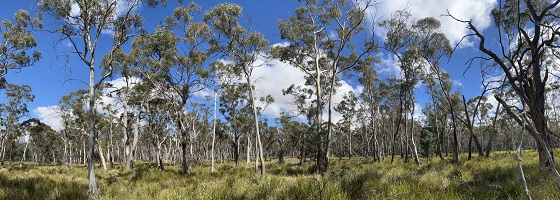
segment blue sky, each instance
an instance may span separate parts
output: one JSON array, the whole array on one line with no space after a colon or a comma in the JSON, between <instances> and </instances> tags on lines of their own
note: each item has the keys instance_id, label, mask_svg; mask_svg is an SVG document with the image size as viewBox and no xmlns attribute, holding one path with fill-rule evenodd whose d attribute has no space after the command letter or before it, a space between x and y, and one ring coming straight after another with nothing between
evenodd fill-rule
<instances>
[{"instance_id":1,"label":"blue sky","mask_svg":"<svg viewBox=\"0 0 560 200\"><path fill-rule=\"evenodd\" d=\"M9 83L30 85L36 97L34 102L29 104L30 116L49 121L50 107L56 105L59 99L63 96L78 89L86 89L86 85L78 81L66 81L70 78L87 80L88 74L86 67L82 62L71 62L70 67L65 67L65 59L56 55L64 53L64 44L54 47L55 41L61 36L40 31L36 36L39 44L38 48L43 54L43 59L35 65L24 69L19 72L11 71L5 76ZM408 8L414 19L418 19L429 16L436 17L442 21L442 30L454 45L467 33L465 25L442 16L448 10L454 15L463 19L472 19L474 24L486 32L494 30L486 28L490 26L489 10L496 5L496 0L469 0L453 1L431 0L391 0L377 6L374 11L379 18L387 18L396 10ZM299 4L296 0L239 0L226 2L242 4L244 16L250 17L253 29L264 34L271 44L283 42L280 37L277 25L277 19L288 19ZM474 56L482 54L472 45L478 41L467 40L463 43L450 60L442 65L443 70L450 73L457 87L468 99L481 94L481 80L478 62L475 62L471 69L463 73L467 67L466 61ZM262 95L273 93L278 102L266 111L267 116L273 118L280 111L290 108L287 101L289 97L278 96L283 89L294 83L301 83L303 74L280 62L276 62L272 67L256 72L257 76L263 76L257 93ZM146 30L153 31L155 26L171 14L173 9L179 4L174 0L169 0L169 5L165 7L151 8L144 6L136 10L144 16ZM16 1L0 0L1 7L0 19L11 19L14 13L19 9L28 9L33 17L37 11L36 2L31 0L23 1ZM393 77L396 73L395 59L393 55L382 51L378 58L384 61L378 68L382 77ZM194 1L201 6L203 11L226 1L208 0ZM351 81L347 82L339 91L340 96L347 91L358 91L360 87ZM100 56L109 50L110 36L105 34L98 53ZM417 103L423 107L427 97L422 86L417 91ZM53 27L52 21L43 21L45 28ZM49 125L57 120L53 117Z\"/></svg>"}]
</instances>

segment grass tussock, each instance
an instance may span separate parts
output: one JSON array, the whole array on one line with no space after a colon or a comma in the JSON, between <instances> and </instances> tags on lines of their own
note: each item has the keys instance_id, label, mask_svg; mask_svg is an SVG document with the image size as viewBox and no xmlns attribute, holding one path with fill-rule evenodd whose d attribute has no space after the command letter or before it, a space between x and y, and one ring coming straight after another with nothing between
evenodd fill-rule
<instances>
[{"instance_id":1,"label":"grass tussock","mask_svg":"<svg viewBox=\"0 0 560 200\"><path fill-rule=\"evenodd\" d=\"M218 164L216 169L217 173L212 174L208 165L197 166L193 168L191 174L180 174L180 166L166 166L166 171L160 171L140 161L132 171L118 165L113 169L104 172L100 167L96 168L98 182L101 191L97 199L270 199L521 199L525 198L514 153L508 152L495 152L490 158L476 157L468 161L462 156L459 163L455 164L438 158L423 159L420 167L416 166L412 160L406 164L403 159L396 159L392 165L389 159L379 162L367 161L361 158L347 159L332 159L331 171L323 176L313 174L315 167L312 162L299 167L295 159L280 165L273 161L267 163L268 175L262 182L252 165L244 165L237 167L232 163ZM38 166L28 163L21 168L8 164L0 168L0 199L87 199L87 179L85 166L74 166L68 170L63 166ZM536 152L525 151L523 165L530 191L533 199L560 199L560 191L559 184L549 172L540 169Z\"/></svg>"}]
</instances>

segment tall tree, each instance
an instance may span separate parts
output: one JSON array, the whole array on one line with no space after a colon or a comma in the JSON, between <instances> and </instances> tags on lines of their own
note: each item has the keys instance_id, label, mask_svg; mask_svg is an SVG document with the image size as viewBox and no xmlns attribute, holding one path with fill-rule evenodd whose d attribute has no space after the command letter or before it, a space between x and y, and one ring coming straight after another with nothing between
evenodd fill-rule
<instances>
[{"instance_id":1,"label":"tall tree","mask_svg":"<svg viewBox=\"0 0 560 200\"><path fill-rule=\"evenodd\" d=\"M255 68L261 65L256 61L268 50L268 42L261 33L252 31L245 28L240 22L242 15L242 7L235 4L223 3L206 11L204 15L204 20L210 24L216 32L216 36L211 41L211 51L219 53L233 63L233 70L235 74L245 79L249 96L249 103L252 109L256 139L258 146L258 154L261 164L261 180L264 180L265 174L265 164L259 126L259 117L254 90L254 84L252 75Z\"/></svg>"},{"instance_id":2,"label":"tall tree","mask_svg":"<svg viewBox=\"0 0 560 200\"><path fill-rule=\"evenodd\" d=\"M60 34L62 38L60 41L66 41L70 43L72 47L70 54L75 55L85 66L89 71L89 126L88 154L89 158L88 163L88 176L89 182L88 195L95 196L99 193L94 170L95 128L95 117L96 113L95 108L95 91L105 79L111 76L113 69L111 64L114 53L119 51L128 41L133 35L136 29L140 28L142 21L141 15L132 11L136 8L141 5L142 0L68 0L64 1L54 0L42 0L38 3L40 10L40 14L48 15L55 22L53 27L49 32ZM113 44L109 51L105 53L107 57L104 65L106 68L102 68L96 63L98 50L98 45L104 33L111 33L113 36ZM96 82L96 68L104 69L101 78ZM147 5L154 6L158 4L160 0L147 0ZM165 4L165 0L160 1Z\"/></svg>"},{"instance_id":3,"label":"tall tree","mask_svg":"<svg viewBox=\"0 0 560 200\"><path fill-rule=\"evenodd\" d=\"M343 122L342 120L343 127L347 130L343 130L344 133L346 131L348 144L347 145L348 149L347 150L348 157L351 159L352 158L353 150L352 145L353 139L353 135L352 126L354 123L353 118L356 116L357 112L357 104L358 99L354 93L350 91L346 94L343 95L343 99L335 108L335 110L343 115Z\"/></svg>"},{"instance_id":4,"label":"tall tree","mask_svg":"<svg viewBox=\"0 0 560 200\"><path fill-rule=\"evenodd\" d=\"M329 153L332 128L332 101L340 73L344 72L358 65L371 63L374 59L368 56L372 51L377 50L377 45L373 40L369 39L363 42L363 46L359 47L352 42L356 36L366 35L369 30L364 27L365 21L368 16L366 11L373 6L371 0L341 0L337 1L329 0L318 1L314 0L299 1L303 5L296 9L295 15L286 20L282 20L278 22L282 38L289 41L290 45L286 47L281 47L279 57L305 72L314 82L317 109L315 123L317 139L317 160L318 172L323 174L328 170L329 162ZM327 104L327 117L326 132L323 131L323 107ZM324 94L327 98L325 102L323 98Z\"/></svg>"},{"instance_id":5,"label":"tall tree","mask_svg":"<svg viewBox=\"0 0 560 200\"><path fill-rule=\"evenodd\" d=\"M28 103L33 102L35 96L31 92L31 87L27 85L8 84L5 93L7 102L0 104L0 109L3 118L0 123L0 127L1 126L5 127L5 131L3 131L0 151L1 155L1 160L0 164L3 165L5 160L6 142L13 142L10 140L15 139L20 136L18 134L19 130L19 121L22 117L26 116L29 112L27 106Z\"/></svg>"},{"instance_id":6,"label":"tall tree","mask_svg":"<svg viewBox=\"0 0 560 200\"><path fill-rule=\"evenodd\" d=\"M494 95L498 101L509 115L520 125L524 127L534 140L538 151L540 167L552 171L560 183L560 176L555 167L554 158L551 148L551 135L545 115L546 110L546 87L549 80L549 73L555 65L548 61L558 58L558 49L557 42L560 32L556 25L560 20L557 14L560 10L560 0L551 1L539 0L532 1L526 0L513 0L504 2L500 1L499 6L492 11L493 24L498 31L490 33L483 33L469 20L463 20L452 16L453 13L449 13L451 17L466 24L472 32L467 36L476 37L479 41L478 49L486 56L481 59L492 60L505 77L506 83L514 91L518 103L526 104L526 109L521 112L511 110L511 106L499 95ZM498 48L490 48L486 41L488 37L498 38ZM527 111L528 115L521 115Z\"/></svg>"},{"instance_id":7,"label":"tall tree","mask_svg":"<svg viewBox=\"0 0 560 200\"><path fill-rule=\"evenodd\" d=\"M373 144L372 150L373 152L374 161L380 161L379 154L378 139L377 137L379 132L378 130L379 124L380 126L379 119L381 114L380 111L381 104L380 102L382 98L379 89L379 83L380 81L377 75L375 68L371 65L360 65L354 70L357 72L358 80L364 87L359 97L361 101L361 109L366 117L369 117L369 129L365 127L366 153L365 155L366 159L369 155L370 149L370 144ZM370 130L372 134L371 136L368 136L368 130ZM374 139L372 142L370 138Z\"/></svg>"}]
</instances>

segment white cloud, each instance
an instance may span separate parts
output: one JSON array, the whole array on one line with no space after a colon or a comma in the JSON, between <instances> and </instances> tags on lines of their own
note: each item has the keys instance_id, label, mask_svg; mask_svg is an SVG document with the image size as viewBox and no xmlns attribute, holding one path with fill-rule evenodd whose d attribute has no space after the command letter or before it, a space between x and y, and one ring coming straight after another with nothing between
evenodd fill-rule
<instances>
[{"instance_id":1,"label":"white cloud","mask_svg":"<svg viewBox=\"0 0 560 200\"><path fill-rule=\"evenodd\" d=\"M116 3L113 15L112 14L113 19L115 19L120 16L127 14L128 10L130 9L132 13L136 13L142 6L142 1L138 0L116 0ZM70 22L75 25L81 25L82 23L76 19L75 18L79 17L80 13L82 12L78 4L74 1L73 1L69 4L71 4L70 17L69 22ZM114 35L114 31L111 28L102 30L102 34L110 35ZM115 1L110 1L108 2L112 4ZM103 5L106 7L109 5L105 4Z\"/></svg>"},{"instance_id":2,"label":"white cloud","mask_svg":"<svg viewBox=\"0 0 560 200\"><path fill-rule=\"evenodd\" d=\"M39 118L42 122L48 125L56 131L59 131L63 129L62 120L59 113L60 109L60 107L55 105L56 106L43 106L35 108L33 111Z\"/></svg>"},{"instance_id":3,"label":"white cloud","mask_svg":"<svg viewBox=\"0 0 560 200\"><path fill-rule=\"evenodd\" d=\"M283 95L281 90L289 88L292 84L304 86L305 81L304 79L305 73L295 67L289 65L278 60L272 60L268 62L268 64L254 69L252 76L252 80L256 80L255 85L255 89L256 99L270 94L274 98L275 102L268 106L263 114L273 117L279 117L281 112L288 112L296 109L296 106L292 105L293 99L292 95Z\"/></svg>"},{"instance_id":4,"label":"white cloud","mask_svg":"<svg viewBox=\"0 0 560 200\"><path fill-rule=\"evenodd\" d=\"M142 1L136 0L117 0L116 11L117 16L120 16L125 15L129 8L132 6L132 8L131 12L134 13L138 11L142 6Z\"/></svg>"},{"instance_id":5,"label":"white cloud","mask_svg":"<svg viewBox=\"0 0 560 200\"><path fill-rule=\"evenodd\" d=\"M415 121L418 121L423 122L426 118L422 110L424 108L421 105L416 102L413 104L415 104L414 111L414 117Z\"/></svg>"},{"instance_id":6,"label":"white cloud","mask_svg":"<svg viewBox=\"0 0 560 200\"><path fill-rule=\"evenodd\" d=\"M119 116L123 111L122 106L120 106L121 102L117 99L117 95L113 95L113 97L109 97L108 94L113 92L126 86L126 82L124 78L120 78L107 82L112 84L114 87L103 89L103 94L98 101L105 105L111 104L115 110L112 111L112 113L107 113L107 111L103 109L103 107L98 104L96 105L96 109L98 113L109 114ZM41 106L34 109L33 111L38 117L41 121L50 126L57 131L63 130L62 119L60 116L60 107L57 105L50 106ZM131 87L135 84L141 81L138 77L132 77L130 81L131 85L129 86Z\"/></svg>"},{"instance_id":7,"label":"white cloud","mask_svg":"<svg viewBox=\"0 0 560 200\"><path fill-rule=\"evenodd\" d=\"M214 97L214 93L211 89L207 88L203 88L202 90L195 92L194 92L193 96L203 99L207 97L215 98Z\"/></svg>"},{"instance_id":8,"label":"white cloud","mask_svg":"<svg viewBox=\"0 0 560 200\"><path fill-rule=\"evenodd\" d=\"M291 44L288 42L282 42L280 43L276 43L271 45L271 47L287 47Z\"/></svg>"},{"instance_id":9,"label":"white cloud","mask_svg":"<svg viewBox=\"0 0 560 200\"><path fill-rule=\"evenodd\" d=\"M384 74L389 76L390 77L394 77L398 79L399 79L403 76L400 67L398 63L398 58L395 54L390 54L386 56L382 53L378 54L378 56L380 59L381 64L377 67L376 68L379 74Z\"/></svg>"},{"instance_id":10,"label":"white cloud","mask_svg":"<svg viewBox=\"0 0 560 200\"><path fill-rule=\"evenodd\" d=\"M286 112L295 111L296 107L293 103L293 96L289 95L283 95L281 90L289 88L293 84L297 86L304 86L305 82L304 76L306 75L303 71L286 63L276 60L269 60L266 65L263 65L254 69L252 76L252 80L256 80L255 87L256 98L258 99L270 94L276 101L267 107L263 114L273 118L280 117L280 112ZM361 94L363 87L361 86L353 86L343 80L341 82L342 86L336 89L336 93L333 97L333 108L343 100L343 95L351 91L357 95ZM333 110L333 114L332 118L334 122L336 122L342 119L342 115ZM328 110L325 107L324 118L326 120L328 116L327 115Z\"/></svg>"},{"instance_id":11,"label":"white cloud","mask_svg":"<svg viewBox=\"0 0 560 200\"><path fill-rule=\"evenodd\" d=\"M125 78L121 77L111 81L106 82L112 85L112 87L106 88L102 91L103 95L101 96L99 101L104 105L106 105L110 104L114 107L117 107L116 113L110 113L113 114L120 115L123 111L122 107L119 107L121 101L118 98L120 97L114 93L118 90L122 89L123 87L127 87L127 82ZM131 77L128 84L128 87L132 88L133 86L141 81L138 77ZM97 105L96 109L98 112L108 114L101 106ZM113 94L110 97L109 94Z\"/></svg>"},{"instance_id":12,"label":"white cloud","mask_svg":"<svg viewBox=\"0 0 560 200\"><path fill-rule=\"evenodd\" d=\"M456 44L461 40L463 36L467 35L469 31L464 23L458 22L447 16L442 16L447 14L447 11L456 18L463 20L472 20L473 25L477 27L481 31L487 28L491 25L491 21L490 12L497 4L496 0L469 0L453 1L431 0L391 0L380 4L372 9L371 13L375 13L376 15L381 17L381 20L389 19L395 11L402 10L408 10L412 16L412 20L418 20L427 17L434 17L440 20L441 24L441 29L450 41L452 45ZM473 44L471 40L467 40L462 43L461 47L469 46ZM386 31L379 31L380 36L382 37Z\"/></svg>"},{"instance_id":13,"label":"white cloud","mask_svg":"<svg viewBox=\"0 0 560 200\"><path fill-rule=\"evenodd\" d=\"M459 87L463 86L463 84L460 80L454 79L456 80L452 80L453 85L455 86L459 86Z\"/></svg>"}]
</instances>

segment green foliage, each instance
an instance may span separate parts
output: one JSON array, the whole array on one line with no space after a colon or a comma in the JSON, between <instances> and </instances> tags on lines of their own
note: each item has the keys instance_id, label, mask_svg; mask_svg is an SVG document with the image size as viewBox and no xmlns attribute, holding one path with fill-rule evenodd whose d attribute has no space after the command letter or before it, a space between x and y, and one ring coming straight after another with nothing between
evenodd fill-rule
<instances>
[{"instance_id":1,"label":"green foliage","mask_svg":"<svg viewBox=\"0 0 560 200\"><path fill-rule=\"evenodd\" d=\"M37 42L33 34L37 28L42 28L42 24L39 18L32 18L26 10L19 10L13 15L14 21L6 20L8 19L3 20L0 29L0 77L8 73L8 70L19 69L32 65L41 58L41 52L37 50L30 52L33 48L37 46Z\"/></svg>"},{"instance_id":2,"label":"green foliage","mask_svg":"<svg viewBox=\"0 0 560 200\"><path fill-rule=\"evenodd\" d=\"M437 139L435 134L433 128L429 127L422 129L420 135L420 142L419 140L421 151L422 151L422 155L426 157L427 158L434 152L435 148L435 143Z\"/></svg>"}]
</instances>

